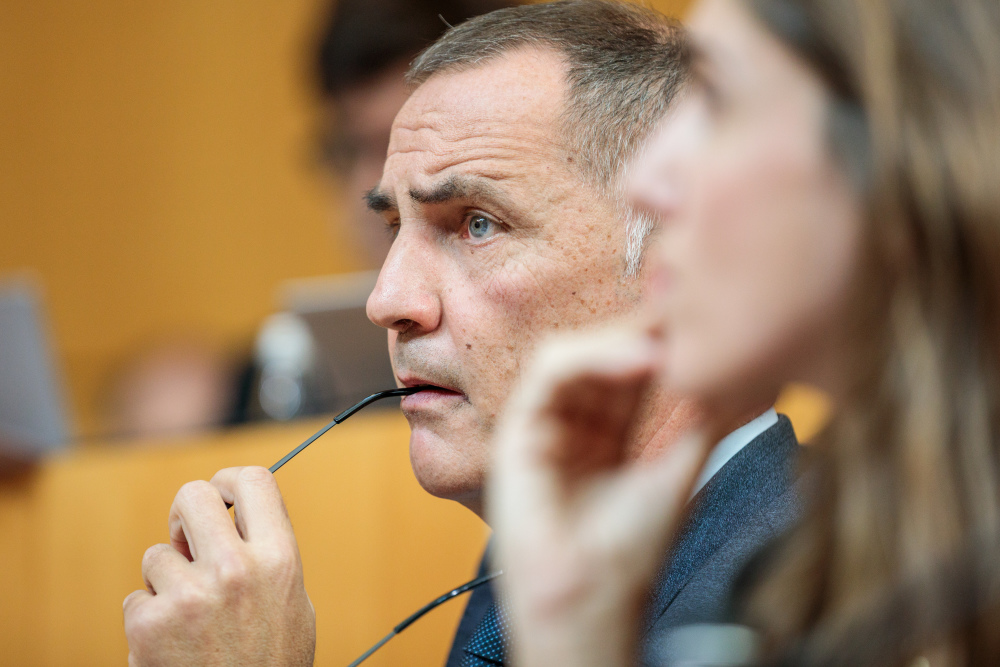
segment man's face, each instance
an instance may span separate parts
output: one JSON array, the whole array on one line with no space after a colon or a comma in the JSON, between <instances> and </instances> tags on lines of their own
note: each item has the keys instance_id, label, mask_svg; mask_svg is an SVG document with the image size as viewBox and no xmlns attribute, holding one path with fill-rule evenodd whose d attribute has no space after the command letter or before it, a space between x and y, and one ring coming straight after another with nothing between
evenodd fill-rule
<instances>
[{"instance_id":1,"label":"man's face","mask_svg":"<svg viewBox=\"0 0 1000 667\"><path fill-rule=\"evenodd\" d=\"M549 50L519 50L470 70L434 75L414 92L395 119L382 180L369 196L370 206L381 211L396 236L367 307L370 320L388 329L389 352L400 385L431 384L443 388L403 398L402 408L411 426L410 457L418 480L431 494L456 499L479 513L479 493L490 457L489 442L496 418L538 339L551 332L596 324L638 309L639 281L625 278L625 226L610 202L587 185L560 139L559 118L566 90L563 61Z\"/></svg>"}]
</instances>

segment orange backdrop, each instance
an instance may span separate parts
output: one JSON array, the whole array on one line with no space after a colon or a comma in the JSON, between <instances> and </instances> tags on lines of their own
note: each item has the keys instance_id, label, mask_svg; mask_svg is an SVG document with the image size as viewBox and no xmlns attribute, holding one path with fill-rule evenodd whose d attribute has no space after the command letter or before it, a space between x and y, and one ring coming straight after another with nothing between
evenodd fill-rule
<instances>
[{"instance_id":1,"label":"orange backdrop","mask_svg":"<svg viewBox=\"0 0 1000 667\"><path fill-rule=\"evenodd\" d=\"M238 2L101 0L87 3L37 0L0 3L0 222L5 230L0 248L0 274L29 269L43 284L61 359L67 372L76 419L85 434L94 428L94 397L110 368L142 341L179 332L196 332L212 345L234 347L247 343L260 319L273 309L273 289L283 279L354 269L353 251L336 231L325 185L311 163L310 145L316 111L308 74L308 44L326 7L320 0L281 0Z\"/></svg>"}]
</instances>

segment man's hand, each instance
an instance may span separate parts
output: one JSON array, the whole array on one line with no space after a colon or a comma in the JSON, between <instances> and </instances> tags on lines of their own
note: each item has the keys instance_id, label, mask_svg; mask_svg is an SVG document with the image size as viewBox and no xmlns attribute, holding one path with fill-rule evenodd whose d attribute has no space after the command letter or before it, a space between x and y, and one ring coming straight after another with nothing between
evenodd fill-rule
<instances>
[{"instance_id":1,"label":"man's hand","mask_svg":"<svg viewBox=\"0 0 1000 667\"><path fill-rule=\"evenodd\" d=\"M284 504L272 474L262 467L227 468L217 473L211 482L191 482L180 488L169 513L170 544L157 544L146 551L141 570L148 590L135 591L124 600L124 626L130 649L129 665L240 665L266 665L299 666L312 664L315 646L315 613L304 587L299 551ZM235 525L227 510L226 502L235 506Z\"/></svg>"},{"instance_id":2,"label":"man's hand","mask_svg":"<svg viewBox=\"0 0 1000 667\"><path fill-rule=\"evenodd\" d=\"M705 439L692 435L673 444L660 461L630 462L625 455L629 432L656 369L656 351L650 339L636 332L616 330L555 340L542 348L507 409L497 434L497 459L487 489L488 519L495 532L497 555L506 575L501 582L509 602L514 634L514 653L518 663L526 667L555 664L607 666L633 664L638 621L645 593L681 519L697 475L710 448Z\"/></svg>"}]
</instances>

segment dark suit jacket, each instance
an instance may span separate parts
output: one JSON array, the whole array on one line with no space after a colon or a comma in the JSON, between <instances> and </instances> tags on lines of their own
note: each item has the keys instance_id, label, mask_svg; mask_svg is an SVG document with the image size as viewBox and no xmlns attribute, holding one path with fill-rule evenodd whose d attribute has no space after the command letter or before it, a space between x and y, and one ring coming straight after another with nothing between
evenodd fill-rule
<instances>
[{"instance_id":1,"label":"dark suit jacket","mask_svg":"<svg viewBox=\"0 0 1000 667\"><path fill-rule=\"evenodd\" d=\"M753 555L792 524L799 515L799 500L793 484L798 443L789 420L780 415L778 422L752 441L724 465L694 497L692 511L652 588L644 631L644 651L648 653L658 637L670 628L691 623L727 621L734 582ZM484 586L473 592L459 627L445 667L482 667L505 664L507 625L502 610L498 611L490 587ZM485 574L487 556L479 570Z\"/></svg>"}]
</instances>

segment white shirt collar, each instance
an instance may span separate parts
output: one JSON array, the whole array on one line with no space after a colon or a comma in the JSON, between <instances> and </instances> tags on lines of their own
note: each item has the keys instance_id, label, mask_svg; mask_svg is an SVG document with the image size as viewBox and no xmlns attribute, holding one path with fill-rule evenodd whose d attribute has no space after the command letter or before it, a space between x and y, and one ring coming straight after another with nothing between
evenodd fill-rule
<instances>
[{"instance_id":1,"label":"white shirt collar","mask_svg":"<svg viewBox=\"0 0 1000 667\"><path fill-rule=\"evenodd\" d=\"M697 494L712 477L734 456L758 436L778 422L778 415L773 407L761 415L730 433L718 443L710 454L705 464L692 492L692 497Z\"/></svg>"}]
</instances>

